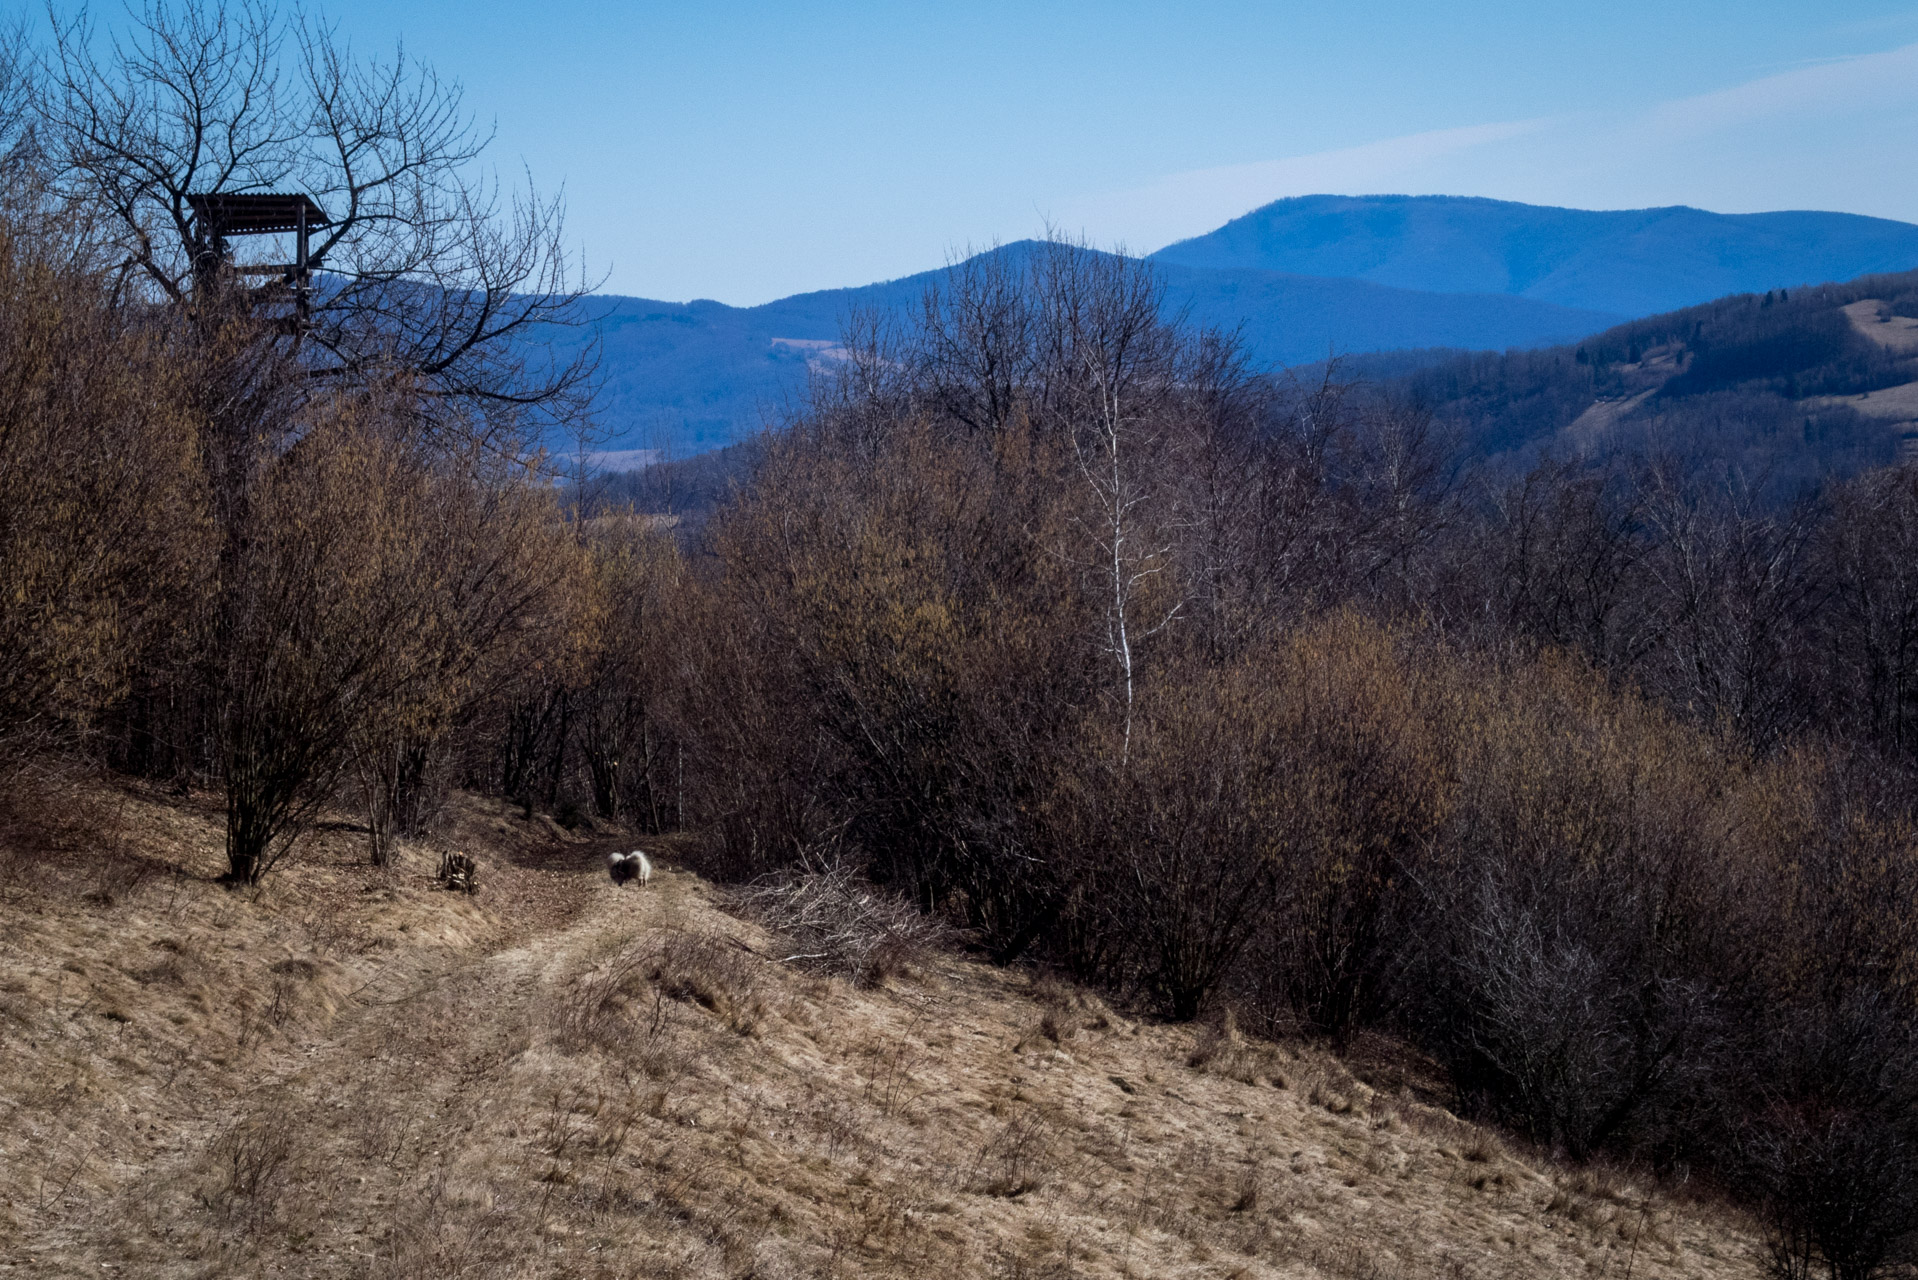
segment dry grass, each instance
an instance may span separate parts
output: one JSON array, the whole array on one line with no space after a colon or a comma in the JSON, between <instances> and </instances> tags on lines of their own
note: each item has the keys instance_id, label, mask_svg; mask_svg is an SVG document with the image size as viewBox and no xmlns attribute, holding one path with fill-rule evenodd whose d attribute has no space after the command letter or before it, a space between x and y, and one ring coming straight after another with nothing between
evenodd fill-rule
<instances>
[{"instance_id":1,"label":"dry grass","mask_svg":"<svg viewBox=\"0 0 1918 1280\"><path fill-rule=\"evenodd\" d=\"M355 832L323 832L290 870L257 892L220 889L216 812L94 788L99 808L120 806L144 875L107 870L83 839L62 851L10 845L14 876L0 892L0 1265L37 1275L458 1277L809 1276L1624 1277L1758 1276L1753 1240L1729 1215L1695 1209L1616 1171L1555 1169L1399 1089L1377 1091L1318 1049L1253 1041L1225 1020L1198 1029L1133 1023L1084 990L927 951L877 986L857 963L825 974L787 963L781 938L724 912L708 885L665 866L646 891L614 891L594 846L477 801L461 805L455 839L484 869L476 897L435 888L437 850L410 850L391 874L364 868Z\"/></svg>"},{"instance_id":2,"label":"dry grass","mask_svg":"<svg viewBox=\"0 0 1918 1280\"><path fill-rule=\"evenodd\" d=\"M1865 299L1841 308L1855 330L1887 349L1902 355L1918 353L1918 319L1890 314L1889 303L1879 299Z\"/></svg>"}]
</instances>

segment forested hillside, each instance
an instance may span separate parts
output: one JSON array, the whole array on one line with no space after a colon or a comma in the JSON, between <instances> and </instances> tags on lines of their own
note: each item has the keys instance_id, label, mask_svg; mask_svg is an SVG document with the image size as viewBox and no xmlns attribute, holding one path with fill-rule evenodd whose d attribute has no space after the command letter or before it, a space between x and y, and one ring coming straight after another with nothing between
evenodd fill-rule
<instances>
[{"instance_id":1,"label":"forested hillside","mask_svg":"<svg viewBox=\"0 0 1918 1280\"><path fill-rule=\"evenodd\" d=\"M1826 477L1891 463L1918 422L1918 272L1756 295L1740 295L1615 327L1574 345L1529 352L1436 354L1427 367L1406 374L1381 366L1373 378L1385 392L1427 406L1474 451L1516 466L1547 451L1562 455L1657 451L1736 461L1750 473L1764 472L1780 488L1803 489Z\"/></svg>"}]
</instances>

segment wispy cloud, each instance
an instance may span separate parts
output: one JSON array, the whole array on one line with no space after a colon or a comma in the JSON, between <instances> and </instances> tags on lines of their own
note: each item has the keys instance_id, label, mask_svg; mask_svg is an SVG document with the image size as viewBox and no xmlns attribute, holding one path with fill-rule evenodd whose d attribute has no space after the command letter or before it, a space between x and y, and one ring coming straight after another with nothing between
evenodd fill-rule
<instances>
[{"instance_id":1,"label":"wispy cloud","mask_svg":"<svg viewBox=\"0 0 1918 1280\"><path fill-rule=\"evenodd\" d=\"M1811 113L1850 112L1881 107L1891 102L1918 101L1918 43L1883 52L1822 62L1757 79L1738 86L1661 104L1645 114L1644 125L1673 139L1695 137L1734 127Z\"/></svg>"},{"instance_id":2,"label":"wispy cloud","mask_svg":"<svg viewBox=\"0 0 1918 1280\"><path fill-rule=\"evenodd\" d=\"M1838 35L1866 35L1918 27L1918 8L1903 13L1882 15L1873 18L1854 20L1837 24L1828 29Z\"/></svg>"},{"instance_id":3,"label":"wispy cloud","mask_svg":"<svg viewBox=\"0 0 1918 1280\"><path fill-rule=\"evenodd\" d=\"M1273 160L1172 174L1143 187L1083 197L1055 212L1055 222L1146 251L1206 230L1273 199L1313 193L1457 193L1602 208L1685 203L1726 210L1826 207L1918 220L1918 168L1910 162L1918 143L1918 43L1887 51L1791 68L1721 90L1655 103L1637 111L1560 116L1415 133L1345 148Z\"/></svg>"},{"instance_id":4,"label":"wispy cloud","mask_svg":"<svg viewBox=\"0 0 1918 1280\"><path fill-rule=\"evenodd\" d=\"M1311 193L1396 190L1392 185L1412 173L1459 154L1548 129L1549 120L1496 123L1422 132L1319 153L1172 174L1144 187L1103 194L1072 202L1053 220L1070 230L1084 228L1103 240L1122 240L1132 249L1148 249L1210 227L1278 197Z\"/></svg>"}]
</instances>

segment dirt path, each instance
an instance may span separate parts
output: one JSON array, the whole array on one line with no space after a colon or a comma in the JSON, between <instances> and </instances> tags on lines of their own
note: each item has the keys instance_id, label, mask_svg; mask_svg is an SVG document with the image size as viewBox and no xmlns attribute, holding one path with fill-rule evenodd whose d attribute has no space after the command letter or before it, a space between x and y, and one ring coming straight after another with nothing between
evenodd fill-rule
<instances>
[{"instance_id":1,"label":"dirt path","mask_svg":"<svg viewBox=\"0 0 1918 1280\"><path fill-rule=\"evenodd\" d=\"M110 920L77 909L57 924L70 949L43 955L43 968L93 985L84 1009L120 1009L125 1024L68 1005L30 1020L36 1038L89 1068L0 1113L0 1155L19 1152L37 1101L79 1091L97 1122L66 1130L115 1154L80 1160L70 1186L15 1210L17 1247L0 1240L0 1276L339 1277L343 1280L467 1280L1001 1276L1295 1279L1431 1274L1467 1280L1749 1279L1758 1256L1744 1228L1618 1174L1555 1169L1379 1079L1375 1089L1323 1051L1131 1020L1080 989L936 952L876 988L776 962L778 939L720 910L718 890L665 862L647 889L612 887L601 862L612 843L527 838L516 851L493 845L478 902L431 888L426 872L383 882L344 860L259 900L201 895L176 912L159 902ZM282 1024L228 1009L238 988L222 947L256 984L286 969L307 992ZM203 989L219 992L192 1052L168 1060L132 1038L191 1010ZM309 961L315 941L353 932L314 905L328 896L364 939ZM178 980L139 969L160 942L190 973ZM513 815L486 810L483 825L506 840ZM236 1047L233 1025L278 1027Z\"/></svg>"},{"instance_id":2,"label":"dirt path","mask_svg":"<svg viewBox=\"0 0 1918 1280\"><path fill-rule=\"evenodd\" d=\"M496 1084L503 1070L531 1047L550 1020L557 994L586 958L618 947L655 925L683 896L688 878L665 871L648 889L615 889L603 874L604 855L627 842L610 840L558 850L534 875L512 878L513 897L488 905L502 917L504 947L431 948L398 952L355 987L323 1025L254 1052L235 1094L194 1098L146 1121L151 1157L127 1169L116 1192L86 1199L52 1231L39 1235L24 1258L0 1258L0 1273L23 1262L34 1274L246 1274L245 1252L196 1225L207 1217L245 1237L269 1200L277 1217L288 1200L299 1202L300 1275L362 1274L382 1256L369 1238L433 1164L459 1159L463 1135L474 1130L477 1109L500 1105Z\"/></svg>"}]
</instances>

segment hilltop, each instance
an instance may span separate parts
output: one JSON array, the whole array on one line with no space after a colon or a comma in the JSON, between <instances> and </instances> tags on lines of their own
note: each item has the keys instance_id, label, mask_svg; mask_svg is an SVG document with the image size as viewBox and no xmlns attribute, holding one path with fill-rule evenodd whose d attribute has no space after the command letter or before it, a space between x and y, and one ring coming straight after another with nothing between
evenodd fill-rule
<instances>
[{"instance_id":1,"label":"hilltop","mask_svg":"<svg viewBox=\"0 0 1918 1280\"><path fill-rule=\"evenodd\" d=\"M359 864L359 837L335 823L267 889L220 888L218 806L85 783L66 811L113 815L107 825L10 831L0 841L0 1180L0 1266L42 1275L603 1276L1525 1276L1757 1277L1756 1243L1737 1215L1632 1174L1556 1165L1450 1115L1427 1066L1382 1042L1345 1063L1310 1045L1250 1042L1233 1031L1143 1022L1035 971L991 969L954 950L920 950L867 983L788 961L790 942L727 910L729 897L674 861L678 841L649 842L665 865L648 890L614 890L600 860L628 837L569 832L491 801L462 799L446 839L479 857L477 897L437 890L430 851L411 847L389 872Z\"/></svg>"},{"instance_id":2,"label":"hilltop","mask_svg":"<svg viewBox=\"0 0 1918 1280\"><path fill-rule=\"evenodd\" d=\"M1255 269L1358 279L1403 289L1456 293L1503 294L1623 316L1642 316L1697 304L1714 298L1918 268L1918 225L1843 213L1791 211L1728 215L1683 206L1614 211L1554 208L1472 197L1315 195L1275 201L1196 238L1176 243L1150 256L1161 264L1217 270Z\"/></svg>"}]
</instances>

